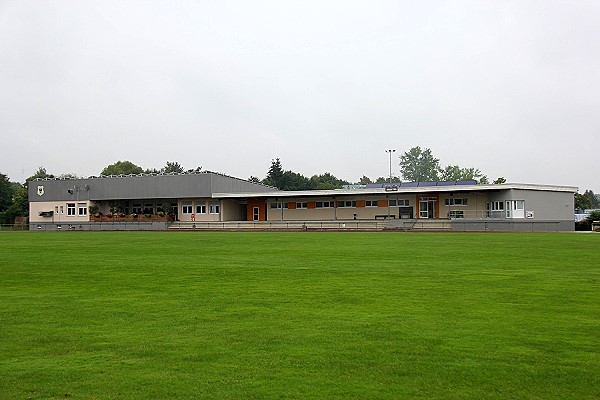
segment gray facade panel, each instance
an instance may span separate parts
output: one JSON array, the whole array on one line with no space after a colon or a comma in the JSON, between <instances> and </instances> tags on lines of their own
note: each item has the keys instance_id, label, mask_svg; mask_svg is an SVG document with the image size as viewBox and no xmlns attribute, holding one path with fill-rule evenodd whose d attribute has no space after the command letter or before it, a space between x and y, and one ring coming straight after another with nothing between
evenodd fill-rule
<instances>
[{"instance_id":1,"label":"gray facade panel","mask_svg":"<svg viewBox=\"0 0 600 400\"><path fill-rule=\"evenodd\" d=\"M29 201L34 202L40 201L117 200L142 199L161 199L211 197L214 192L263 192L277 190L270 187L239 179L212 173L202 173L198 174L162 175L145 175L63 180L48 180L32 181L29 186ZM39 186L43 187L43 196L38 194Z\"/></svg>"}]
</instances>

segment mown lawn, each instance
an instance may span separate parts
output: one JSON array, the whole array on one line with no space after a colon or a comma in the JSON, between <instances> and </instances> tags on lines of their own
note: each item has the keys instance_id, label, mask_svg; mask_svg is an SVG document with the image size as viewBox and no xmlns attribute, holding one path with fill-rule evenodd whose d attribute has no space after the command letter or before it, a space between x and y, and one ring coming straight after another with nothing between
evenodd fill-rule
<instances>
[{"instance_id":1,"label":"mown lawn","mask_svg":"<svg viewBox=\"0 0 600 400\"><path fill-rule=\"evenodd\" d=\"M0 234L0 399L387 399L410 398L435 399L591 399L600 397L600 234L339 233L315 232L282 233L64 232L4 232Z\"/></svg>"}]
</instances>

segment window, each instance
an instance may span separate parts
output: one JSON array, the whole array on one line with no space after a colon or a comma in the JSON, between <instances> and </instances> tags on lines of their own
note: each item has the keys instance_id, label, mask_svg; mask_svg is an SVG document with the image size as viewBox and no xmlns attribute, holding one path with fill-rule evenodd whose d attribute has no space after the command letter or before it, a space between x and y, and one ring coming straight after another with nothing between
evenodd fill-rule
<instances>
[{"instance_id":1,"label":"window","mask_svg":"<svg viewBox=\"0 0 600 400\"><path fill-rule=\"evenodd\" d=\"M192 214L192 204L183 204L182 207L182 213L185 214Z\"/></svg>"},{"instance_id":2,"label":"window","mask_svg":"<svg viewBox=\"0 0 600 400\"><path fill-rule=\"evenodd\" d=\"M365 203L365 207L378 207L378 200L366 200Z\"/></svg>"},{"instance_id":3,"label":"window","mask_svg":"<svg viewBox=\"0 0 600 400\"><path fill-rule=\"evenodd\" d=\"M70 216L75 216L76 214L76 210L75 203L67 203L67 215Z\"/></svg>"},{"instance_id":4,"label":"window","mask_svg":"<svg viewBox=\"0 0 600 400\"><path fill-rule=\"evenodd\" d=\"M487 217L490 218L501 218L504 210L504 202L502 201L493 201L495 202L490 202L486 203Z\"/></svg>"},{"instance_id":5,"label":"window","mask_svg":"<svg viewBox=\"0 0 600 400\"><path fill-rule=\"evenodd\" d=\"M81 216L86 216L87 214L87 207L86 203L78 203L78 215Z\"/></svg>"},{"instance_id":6,"label":"window","mask_svg":"<svg viewBox=\"0 0 600 400\"><path fill-rule=\"evenodd\" d=\"M296 208L299 209L306 209L307 207L307 202L297 202L296 204Z\"/></svg>"},{"instance_id":7,"label":"window","mask_svg":"<svg viewBox=\"0 0 600 400\"><path fill-rule=\"evenodd\" d=\"M467 198L446 198L445 201L445 205L448 206L466 206L467 204Z\"/></svg>"},{"instance_id":8,"label":"window","mask_svg":"<svg viewBox=\"0 0 600 400\"><path fill-rule=\"evenodd\" d=\"M206 214L206 205L204 204L197 204L196 207L196 214Z\"/></svg>"},{"instance_id":9,"label":"window","mask_svg":"<svg viewBox=\"0 0 600 400\"><path fill-rule=\"evenodd\" d=\"M285 209L289 208L288 207L288 203L287 202L283 203L279 202L273 202L270 204L270 208L273 209L281 209L282 207Z\"/></svg>"},{"instance_id":10,"label":"window","mask_svg":"<svg viewBox=\"0 0 600 400\"><path fill-rule=\"evenodd\" d=\"M60 205L62 206L59 206L60 212L60 214L64 214L64 206Z\"/></svg>"},{"instance_id":11,"label":"window","mask_svg":"<svg viewBox=\"0 0 600 400\"><path fill-rule=\"evenodd\" d=\"M452 218L464 218L464 211L460 210L451 210L449 213L449 217Z\"/></svg>"},{"instance_id":12,"label":"window","mask_svg":"<svg viewBox=\"0 0 600 400\"><path fill-rule=\"evenodd\" d=\"M334 202L332 201L319 201L315 203L315 207L318 208L333 208L334 206Z\"/></svg>"},{"instance_id":13,"label":"window","mask_svg":"<svg viewBox=\"0 0 600 400\"><path fill-rule=\"evenodd\" d=\"M59 208L57 205L55 208L55 214L58 214L59 212Z\"/></svg>"},{"instance_id":14,"label":"window","mask_svg":"<svg viewBox=\"0 0 600 400\"><path fill-rule=\"evenodd\" d=\"M219 214L220 210L220 205L217 203L213 203L209 205L209 213L212 214Z\"/></svg>"},{"instance_id":15,"label":"window","mask_svg":"<svg viewBox=\"0 0 600 400\"><path fill-rule=\"evenodd\" d=\"M389 206L392 207L401 206L399 207L405 206L409 206L409 200L407 199L390 199L389 202Z\"/></svg>"},{"instance_id":16,"label":"window","mask_svg":"<svg viewBox=\"0 0 600 400\"><path fill-rule=\"evenodd\" d=\"M142 212L142 205L138 203L139 204L134 203L133 205L132 203L132 212L137 214L141 214Z\"/></svg>"},{"instance_id":17,"label":"window","mask_svg":"<svg viewBox=\"0 0 600 400\"><path fill-rule=\"evenodd\" d=\"M356 200L353 200L349 201L338 201L338 208L355 208L356 206Z\"/></svg>"},{"instance_id":18,"label":"window","mask_svg":"<svg viewBox=\"0 0 600 400\"><path fill-rule=\"evenodd\" d=\"M154 212L154 204L148 203L146 204L144 204L144 214L153 214Z\"/></svg>"}]
</instances>

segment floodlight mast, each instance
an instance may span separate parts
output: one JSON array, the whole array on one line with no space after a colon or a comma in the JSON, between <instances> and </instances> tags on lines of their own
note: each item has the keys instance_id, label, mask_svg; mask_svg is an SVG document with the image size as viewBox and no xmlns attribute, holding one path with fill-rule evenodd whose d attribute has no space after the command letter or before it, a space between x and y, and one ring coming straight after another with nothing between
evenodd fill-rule
<instances>
[{"instance_id":1,"label":"floodlight mast","mask_svg":"<svg viewBox=\"0 0 600 400\"><path fill-rule=\"evenodd\" d=\"M393 182L392 181L392 153L393 153L397 150L393 149L386 149L385 152L388 153L389 153L389 183Z\"/></svg>"}]
</instances>

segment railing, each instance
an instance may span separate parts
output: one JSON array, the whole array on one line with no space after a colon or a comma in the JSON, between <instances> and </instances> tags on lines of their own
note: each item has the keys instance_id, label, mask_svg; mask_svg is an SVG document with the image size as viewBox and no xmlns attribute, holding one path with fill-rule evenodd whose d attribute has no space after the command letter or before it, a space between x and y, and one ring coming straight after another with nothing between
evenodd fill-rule
<instances>
[{"instance_id":1,"label":"railing","mask_svg":"<svg viewBox=\"0 0 600 400\"><path fill-rule=\"evenodd\" d=\"M348 221L238 221L216 222L175 222L170 224L169 229L192 230L383 230L387 225L387 221L359 220L350 220Z\"/></svg>"}]
</instances>

